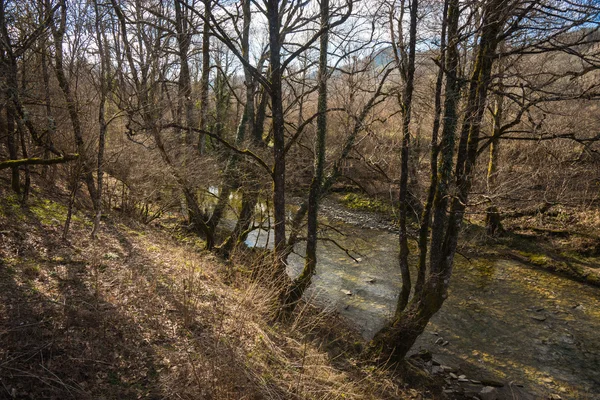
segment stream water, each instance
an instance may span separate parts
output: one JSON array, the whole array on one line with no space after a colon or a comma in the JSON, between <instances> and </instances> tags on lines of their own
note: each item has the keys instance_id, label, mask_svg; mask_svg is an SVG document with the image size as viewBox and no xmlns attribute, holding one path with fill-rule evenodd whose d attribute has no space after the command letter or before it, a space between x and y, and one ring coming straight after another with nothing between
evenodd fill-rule
<instances>
[{"instance_id":1,"label":"stream water","mask_svg":"<svg viewBox=\"0 0 600 400\"><path fill-rule=\"evenodd\" d=\"M600 399L600 290L508 259L466 259L457 255L448 300L434 317L412 350L428 349L444 364L458 368L472 379L492 379L519 384L535 398L548 398L549 393L559 394L562 399ZM337 217L322 221L336 227L326 235L337 242L323 241L319 243L317 272L306 296L326 307L336 310L358 328L366 339L370 339L392 314L400 286L400 276L397 265L398 243L397 235L374 224L369 227L344 222ZM303 267L302 245L289 258L288 272L294 277ZM268 247L269 232L257 229L248 238L246 243L251 246ZM354 260L338 245L350 250Z\"/></svg>"}]
</instances>

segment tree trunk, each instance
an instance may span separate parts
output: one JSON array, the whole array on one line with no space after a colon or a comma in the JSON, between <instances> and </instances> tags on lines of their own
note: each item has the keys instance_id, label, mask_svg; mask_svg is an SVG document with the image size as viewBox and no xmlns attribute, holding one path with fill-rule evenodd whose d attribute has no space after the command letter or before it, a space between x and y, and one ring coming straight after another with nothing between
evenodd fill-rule
<instances>
[{"instance_id":1,"label":"tree trunk","mask_svg":"<svg viewBox=\"0 0 600 400\"><path fill-rule=\"evenodd\" d=\"M427 261L429 230L432 219L432 210L438 177L438 152L439 154L438 139L439 131L441 123L442 105L442 96L444 69L439 67L436 82L434 118L431 137L430 164L430 184L426 200L421 217L421 225L419 229L419 237L418 242L419 254L419 258L417 270L417 279L415 285L415 294L420 293L424 287L427 270ZM445 65L446 55L446 38L448 6L447 0L444 4L440 40L440 65Z\"/></svg>"},{"instance_id":2,"label":"tree trunk","mask_svg":"<svg viewBox=\"0 0 600 400\"><path fill-rule=\"evenodd\" d=\"M200 118L199 125L201 130L206 130L208 118L209 94L210 59L210 26L208 22L211 14L211 0L204 0L204 19L202 38L202 70L200 88ZM198 148L200 155L204 154L206 145L206 139L204 134L200 134L198 141Z\"/></svg>"},{"instance_id":3,"label":"tree trunk","mask_svg":"<svg viewBox=\"0 0 600 400\"><path fill-rule=\"evenodd\" d=\"M403 56L401 61L404 66L403 70L405 71L404 82L404 88L401 107L402 115L401 169L399 199L400 207L399 220L400 226L399 243L400 247L399 260L399 265L402 278L402 285L397 304L396 312L397 314L403 311L407 304L412 286L408 260L409 252L407 226L408 200L409 159L410 129L412 100L414 85L415 62L418 1L412 0L410 7L410 28L408 50L408 56L404 48L402 51ZM402 36L402 31L397 33Z\"/></svg>"},{"instance_id":4,"label":"tree trunk","mask_svg":"<svg viewBox=\"0 0 600 400\"><path fill-rule=\"evenodd\" d=\"M472 181L472 170L476 160L481 122L484 114L492 68L499 37L507 15L503 9L504 0L495 0L485 4L482 23L482 31L479 38L465 111L454 174L456 182L457 194L451 201L450 212L446 214L445 203L443 210L435 209L440 203L434 204L434 212L442 218L443 223L433 224L439 228L446 226L445 232L432 231L432 257L438 264L431 264L429 273L423 291L414 295L403 312L397 313L394 319L377 334L369 346L369 351L379 362L394 362L402 360L424 330L429 320L441 307L447 296L460 228ZM448 9L449 46L448 50L449 60L454 57L456 33L459 7L458 0L449 0ZM451 166L453 152L450 147L442 147L441 174L450 173L445 169ZM448 176L442 175L438 181L436 197L445 189ZM454 117L457 104L448 104L448 97L445 102L451 107L446 108L445 116ZM433 255L433 238L441 239L440 247ZM453 130L444 129L443 134L455 135ZM445 119L451 128L455 125L453 119ZM442 143L452 142L449 137L442 137ZM452 70L447 70L447 79L452 79ZM450 100L458 101L458 97L450 96ZM447 91L453 82L447 82Z\"/></svg>"},{"instance_id":5,"label":"tree trunk","mask_svg":"<svg viewBox=\"0 0 600 400\"><path fill-rule=\"evenodd\" d=\"M2 121L2 136L5 136L10 160L15 160L19 159L18 148L18 137L17 120L18 116L13 105L14 99L18 96L17 61L12 51L11 38L8 29L9 24L6 18L5 2L0 3L0 15L1 39L3 43L0 53L0 64L2 68L0 72L2 72L6 87L4 89L3 98L5 106L5 120ZM16 194L21 195L20 173L18 165L11 168L11 185L12 189Z\"/></svg>"},{"instance_id":6,"label":"tree trunk","mask_svg":"<svg viewBox=\"0 0 600 400\"><path fill-rule=\"evenodd\" d=\"M17 145L15 139L16 134L15 123L15 116L12 107L9 105L7 105L6 110L6 131L7 145L9 152L9 156L11 160L18 160L18 152ZM19 166L11 166L11 185L12 189L16 194L20 195L21 191L20 181Z\"/></svg>"},{"instance_id":7,"label":"tree trunk","mask_svg":"<svg viewBox=\"0 0 600 400\"><path fill-rule=\"evenodd\" d=\"M223 257L228 258L237 245L245 241L254 218L254 213L258 199L258 188L253 185L248 185L244 190L242 196L242 205L239 217L232 232L221 245L218 250Z\"/></svg>"},{"instance_id":8,"label":"tree trunk","mask_svg":"<svg viewBox=\"0 0 600 400\"><path fill-rule=\"evenodd\" d=\"M50 86L50 75L48 70L47 51L47 42L45 34L40 46L41 64L42 74L44 85L44 92L45 114L47 122L47 127L44 139L46 146L44 152L44 158L48 160L50 151L49 153L48 147L53 145L52 144L53 137L56 129L56 125L51 105ZM42 176L47 178L48 172L48 166L44 165L42 169Z\"/></svg>"},{"instance_id":9,"label":"tree trunk","mask_svg":"<svg viewBox=\"0 0 600 400\"><path fill-rule=\"evenodd\" d=\"M63 61L63 41L66 29L66 4L65 0L60 0L60 18L58 21L58 28L55 23L51 25L52 31L54 37L55 53L55 72L59 85L62 90L71 122L76 145L82 165L82 169L81 173L87 187L93 206L94 210L98 210L96 188L92 173L94 168L90 165L83 137L83 132L80 120L75 97L71 90L69 82L64 70Z\"/></svg>"},{"instance_id":10,"label":"tree trunk","mask_svg":"<svg viewBox=\"0 0 600 400\"><path fill-rule=\"evenodd\" d=\"M318 211L323 181L327 130L327 103L328 56L329 32L325 29L320 38L320 46L318 80L317 126L314 165L314 173L309 190L307 213L307 234L304 269L301 273L283 293L282 302L282 309L287 315L293 311L306 290L311 283L317 265L318 219ZM321 28L327 28L329 23L329 0L321 0L320 7Z\"/></svg>"},{"instance_id":11,"label":"tree trunk","mask_svg":"<svg viewBox=\"0 0 600 400\"><path fill-rule=\"evenodd\" d=\"M487 189L490 194L490 202L492 203L486 210L486 233L492 237L503 234L504 230L500 213L496 205L493 204L492 196L497 186L497 179L499 156L499 152L501 128L503 122L504 106L503 96L500 94L495 95L495 109L492 114L493 119L492 136L492 140L490 144L488 164L487 175ZM499 79L500 90L502 90L502 78ZM500 71L501 75L504 72Z\"/></svg>"},{"instance_id":12,"label":"tree trunk","mask_svg":"<svg viewBox=\"0 0 600 400\"><path fill-rule=\"evenodd\" d=\"M285 280L286 276L285 267L283 260L286 248L286 233L285 186L286 168L285 155L285 139L284 114L282 92L282 86L281 41L279 10L279 0L268 0L266 4L269 29L270 71L270 82L273 140L273 156L274 160L273 177L274 238L274 250L276 261L276 274Z\"/></svg>"},{"instance_id":13,"label":"tree trunk","mask_svg":"<svg viewBox=\"0 0 600 400\"><path fill-rule=\"evenodd\" d=\"M382 94L383 86L392 70L388 69L384 74L375 92L367 102L354 122L353 128L344 143L340 156L333 164L332 168L323 180L321 188L319 189L320 197L319 202L328 195L334 183L336 183L341 174L341 169L344 162L348 159L355 144L358 135L364 128L364 122ZM284 260L288 257L298 240L302 223L308 210L308 200L306 200L299 207L291 221L291 228Z\"/></svg>"},{"instance_id":14,"label":"tree trunk","mask_svg":"<svg viewBox=\"0 0 600 400\"><path fill-rule=\"evenodd\" d=\"M456 140L455 135L458 123L458 106L460 98L460 86L458 77L459 69L459 58L458 45L459 37L458 26L460 10L458 0L447 0L447 38L448 48L447 48L445 69L446 79L443 126L439 146L439 154L441 158L437 167L438 176L436 180L431 182L435 189L433 204L430 247L430 271L430 275L438 274L442 256L442 247L446 223L446 214L455 144Z\"/></svg>"},{"instance_id":15,"label":"tree trunk","mask_svg":"<svg viewBox=\"0 0 600 400\"><path fill-rule=\"evenodd\" d=\"M229 203L229 197L232 191L240 187L239 171L237 171L237 164L240 162L238 154L232 152L228 159L223 175L223 183L219 195L219 200L208 222L209 227L214 231L224 214L226 208ZM255 115L254 114L254 102L255 86L252 82L252 75L248 68L244 65L244 71L246 86L246 100L237 130L235 143L238 147L244 142L247 132L253 132ZM250 6L250 0L245 0L243 6L243 14L244 18L241 44L242 54L242 58L249 63L249 39L251 19Z\"/></svg>"},{"instance_id":16,"label":"tree trunk","mask_svg":"<svg viewBox=\"0 0 600 400\"><path fill-rule=\"evenodd\" d=\"M91 234L92 239L96 239L100 225L102 214L102 200L104 169L104 159L106 135L108 126L105 115L105 108L107 96L111 89L111 80L109 71L110 65L109 55L105 46L107 42L104 32L104 28L101 19L98 0L94 0L94 5L96 21L95 25L97 42L99 53L101 59L100 82L100 98L98 108L98 117L99 129L98 142L97 165L97 186L95 203L97 204L93 228Z\"/></svg>"},{"instance_id":17,"label":"tree trunk","mask_svg":"<svg viewBox=\"0 0 600 400\"><path fill-rule=\"evenodd\" d=\"M189 48L191 43L192 35L189 27L186 8L182 9L181 0L174 1L175 11L175 23L177 38L180 67L178 86L177 124L181 124L183 120L188 128L183 134L182 142L188 145L192 143L192 132L191 128L194 126L193 115L192 85L191 80L189 62Z\"/></svg>"},{"instance_id":18,"label":"tree trunk","mask_svg":"<svg viewBox=\"0 0 600 400\"><path fill-rule=\"evenodd\" d=\"M417 339L423 332L432 316L436 314L443 304L446 290L441 282L430 281L422 294L415 295L410 301L402 312L395 316L393 321L375 335L368 348L369 354L375 362L380 364L387 363L394 363L402 361Z\"/></svg>"}]
</instances>

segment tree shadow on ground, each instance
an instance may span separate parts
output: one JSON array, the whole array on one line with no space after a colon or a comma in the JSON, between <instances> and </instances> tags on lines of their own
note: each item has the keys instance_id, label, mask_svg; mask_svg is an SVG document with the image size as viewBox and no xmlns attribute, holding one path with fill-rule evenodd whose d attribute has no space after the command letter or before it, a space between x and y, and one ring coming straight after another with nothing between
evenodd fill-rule
<instances>
[{"instance_id":1,"label":"tree shadow on ground","mask_svg":"<svg viewBox=\"0 0 600 400\"><path fill-rule=\"evenodd\" d=\"M224 300L213 293L199 293L196 300L191 301L177 284L181 277L168 275L174 271L148 249L140 248L135 232L125 233L109 220L96 248L81 237L89 234L83 225L74 224L72 234L74 244L61 242L58 228L43 223L31 212L24 210L17 219L15 215L0 214L0 225L5 245L13 250L11 258L3 250L0 272L0 398L90 399L185 398L260 398L265 386L245 365L243 355L239 354L235 340L218 329L224 325L219 310ZM268 384L268 391L284 393L282 388Z\"/></svg>"}]
</instances>

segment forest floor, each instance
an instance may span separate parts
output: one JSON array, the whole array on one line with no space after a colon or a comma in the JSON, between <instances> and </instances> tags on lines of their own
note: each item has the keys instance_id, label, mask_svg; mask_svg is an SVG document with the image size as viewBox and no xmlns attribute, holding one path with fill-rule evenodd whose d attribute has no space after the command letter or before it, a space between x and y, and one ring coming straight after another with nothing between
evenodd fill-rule
<instances>
[{"instance_id":1,"label":"forest floor","mask_svg":"<svg viewBox=\"0 0 600 400\"><path fill-rule=\"evenodd\" d=\"M66 210L63 193L42 196L34 191L26 208L5 190L0 198L0 392L0 399L246 399L399 399L444 398L439 384L413 373L408 380L406 372L386 371L358 362L362 339L336 315L323 313L305 304L289 323L273 323L274 290L253 275L245 254L245 263L226 263L200 250L198 241L177 228L168 229L145 225L113 215L106 217L97 241L90 240L91 222L79 211L74 216L68 240L61 239Z\"/></svg>"},{"instance_id":2,"label":"forest floor","mask_svg":"<svg viewBox=\"0 0 600 400\"><path fill-rule=\"evenodd\" d=\"M549 212L505 219L504 224L505 231L496 237L491 238L486 235L483 221L474 220L466 226L462 242L462 249L468 253L483 257L494 258L499 257L513 259L534 268L547 271L557 275L600 288L600 232L597 228L600 224L600 210L583 210L558 206Z\"/></svg>"},{"instance_id":3,"label":"forest floor","mask_svg":"<svg viewBox=\"0 0 600 400\"><path fill-rule=\"evenodd\" d=\"M201 250L203 243L174 223L144 225L113 212L105 219L97 241L90 240L91 222L81 210L75 214L68 240L61 239L66 211L64 190L35 190L26 208L4 187L0 203L0 399L350 399L427 399L457 397L454 393L444 394L442 377L432 378L414 369L400 371L382 370L360 360L363 339L340 316L303 305L289 322L274 323L275 288L268 281L253 274L252 253L239 254L229 263ZM560 213L507 221L508 233L500 238L486 239L481 223L468 224L461 252L506 256L597 286L600 268L595 261L600 253L600 241L593 227L600 215L572 213L569 221ZM357 224L377 223L376 228L394 230L380 211L355 211L339 216ZM341 208L326 202L323 212L344 213Z\"/></svg>"}]
</instances>

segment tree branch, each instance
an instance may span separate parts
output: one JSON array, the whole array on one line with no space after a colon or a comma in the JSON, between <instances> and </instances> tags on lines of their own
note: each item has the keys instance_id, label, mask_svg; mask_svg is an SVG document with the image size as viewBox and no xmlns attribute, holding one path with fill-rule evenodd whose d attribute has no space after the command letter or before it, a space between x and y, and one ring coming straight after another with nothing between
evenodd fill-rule
<instances>
[{"instance_id":1,"label":"tree branch","mask_svg":"<svg viewBox=\"0 0 600 400\"><path fill-rule=\"evenodd\" d=\"M8 160L0 162L0 170L9 168L18 167L24 165L48 165L64 163L75 160L80 156L77 154L67 154L61 157L49 159L37 158L30 158L14 160Z\"/></svg>"}]
</instances>

